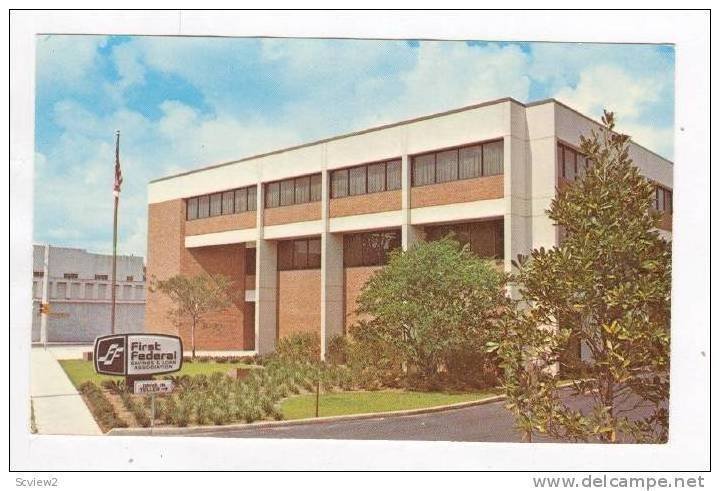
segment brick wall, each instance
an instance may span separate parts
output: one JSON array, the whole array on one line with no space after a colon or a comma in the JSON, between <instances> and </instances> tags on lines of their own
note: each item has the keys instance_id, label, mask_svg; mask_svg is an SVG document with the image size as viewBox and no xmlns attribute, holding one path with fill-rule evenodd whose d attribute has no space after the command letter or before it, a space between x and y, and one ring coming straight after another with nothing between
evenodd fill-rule
<instances>
[{"instance_id":1,"label":"brick wall","mask_svg":"<svg viewBox=\"0 0 720 491\"><path fill-rule=\"evenodd\" d=\"M232 299L230 307L220 312L210 315L206 319L207 326L197 328L195 334L196 349L218 350L225 349L245 349L244 323L245 311L245 262L244 258L245 247L241 244L215 246L186 249L181 268L183 274L190 276L201 274L222 274L229 277L233 284ZM180 330L184 341L189 351L190 326L186 325Z\"/></svg>"},{"instance_id":2,"label":"brick wall","mask_svg":"<svg viewBox=\"0 0 720 491\"><path fill-rule=\"evenodd\" d=\"M411 207L415 208L422 207L458 203L490 199L502 198L504 194L503 175L498 175L447 182L411 188Z\"/></svg>"},{"instance_id":3,"label":"brick wall","mask_svg":"<svg viewBox=\"0 0 720 491\"><path fill-rule=\"evenodd\" d=\"M302 204L283 206L265 209L263 214L264 226L277 225L297 222L317 220L321 220L321 202L311 202Z\"/></svg>"},{"instance_id":4,"label":"brick wall","mask_svg":"<svg viewBox=\"0 0 720 491\"><path fill-rule=\"evenodd\" d=\"M245 322L245 274L244 245L238 244L186 249L184 245L186 225L193 222L185 222L184 205L182 199L148 205L148 245L147 272L148 280L155 278L162 280L177 274L182 274L191 276L203 273L214 274L223 274L230 277L235 286L232 305L222 312L208 317L207 322L212 326L196 328L196 349L218 350L227 349L246 349L250 337L254 342L254 327ZM187 323L178 328L167 313L173 305L165 294L148 291L145 313L145 328L147 332L156 332L181 335L187 352L191 349L190 327ZM228 216L215 218L231 218ZM252 337L248 331L252 330Z\"/></svg>"},{"instance_id":5,"label":"brick wall","mask_svg":"<svg viewBox=\"0 0 720 491\"><path fill-rule=\"evenodd\" d=\"M256 211L250 211L241 213L228 215L223 215L187 221L185 224L185 235L196 235L234 230L256 228Z\"/></svg>"},{"instance_id":6,"label":"brick wall","mask_svg":"<svg viewBox=\"0 0 720 491\"><path fill-rule=\"evenodd\" d=\"M363 287L368 279L378 270L383 266L368 266L366 267L355 267L345 268L344 277L345 318L345 327L346 329L358 320L359 316L355 312L357 305L357 299Z\"/></svg>"},{"instance_id":7,"label":"brick wall","mask_svg":"<svg viewBox=\"0 0 720 491\"><path fill-rule=\"evenodd\" d=\"M293 333L300 332L314 331L320 334L320 270L309 270L283 271L278 272L278 337L283 337Z\"/></svg>"},{"instance_id":8,"label":"brick wall","mask_svg":"<svg viewBox=\"0 0 720 491\"><path fill-rule=\"evenodd\" d=\"M181 258L184 253L184 236L185 214L183 200L179 199L149 205L148 212L147 275L148 284L155 278L163 280L181 272ZM153 292L148 289L146 302L144 323L146 332L176 334L176 327L168 317L167 313L172 307L170 300L163 294L159 292Z\"/></svg>"},{"instance_id":9,"label":"brick wall","mask_svg":"<svg viewBox=\"0 0 720 491\"><path fill-rule=\"evenodd\" d=\"M397 210L401 209L401 190L395 190L356 196L351 196L331 199L329 206L329 217L338 217Z\"/></svg>"}]
</instances>

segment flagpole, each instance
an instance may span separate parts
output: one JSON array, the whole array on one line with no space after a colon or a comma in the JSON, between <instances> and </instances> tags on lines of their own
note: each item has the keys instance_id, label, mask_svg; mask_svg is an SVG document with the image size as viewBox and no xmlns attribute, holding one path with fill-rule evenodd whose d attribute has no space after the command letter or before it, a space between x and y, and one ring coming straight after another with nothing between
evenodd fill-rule
<instances>
[{"instance_id":1,"label":"flagpole","mask_svg":"<svg viewBox=\"0 0 720 491\"><path fill-rule=\"evenodd\" d=\"M111 334L115 334L115 322L116 300L116 267L117 245L117 222L118 216L119 190L116 185L113 192L114 198L113 238L112 272L111 287ZM119 166L119 145L120 131L116 129L116 166Z\"/></svg>"}]
</instances>

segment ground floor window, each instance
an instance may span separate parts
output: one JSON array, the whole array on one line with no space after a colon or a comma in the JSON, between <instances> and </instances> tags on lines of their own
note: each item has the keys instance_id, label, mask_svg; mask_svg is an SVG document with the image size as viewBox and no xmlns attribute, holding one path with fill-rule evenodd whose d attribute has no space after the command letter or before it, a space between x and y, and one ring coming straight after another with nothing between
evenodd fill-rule
<instances>
[{"instance_id":1,"label":"ground floor window","mask_svg":"<svg viewBox=\"0 0 720 491\"><path fill-rule=\"evenodd\" d=\"M387 262L391 251L401 247L401 235L399 230L394 230L390 231L383 231L348 234L344 236L344 267L385 265Z\"/></svg>"},{"instance_id":2,"label":"ground floor window","mask_svg":"<svg viewBox=\"0 0 720 491\"><path fill-rule=\"evenodd\" d=\"M504 257L504 219L502 219L432 226L426 227L426 239L430 241L437 240L452 234L457 241L464 245L469 244L472 251L480 257L499 259Z\"/></svg>"},{"instance_id":3,"label":"ground floor window","mask_svg":"<svg viewBox=\"0 0 720 491\"><path fill-rule=\"evenodd\" d=\"M256 249L247 247L245 249L245 275L256 275Z\"/></svg>"},{"instance_id":4,"label":"ground floor window","mask_svg":"<svg viewBox=\"0 0 720 491\"><path fill-rule=\"evenodd\" d=\"M278 243L278 270L283 271L290 270L319 269L321 265L321 245L320 238L305 238L303 239L298 239L282 241Z\"/></svg>"}]
</instances>

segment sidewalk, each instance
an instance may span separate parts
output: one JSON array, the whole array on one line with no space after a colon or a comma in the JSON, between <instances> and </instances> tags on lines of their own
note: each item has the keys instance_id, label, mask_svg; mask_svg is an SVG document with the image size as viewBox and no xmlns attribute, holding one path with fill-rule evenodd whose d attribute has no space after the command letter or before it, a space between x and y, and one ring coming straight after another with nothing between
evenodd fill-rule
<instances>
[{"instance_id":1,"label":"sidewalk","mask_svg":"<svg viewBox=\"0 0 720 491\"><path fill-rule=\"evenodd\" d=\"M101 431L81 397L52 353L40 347L33 347L31 351L31 377L30 390L34 411L36 425L39 434L92 435L102 435Z\"/></svg>"}]
</instances>

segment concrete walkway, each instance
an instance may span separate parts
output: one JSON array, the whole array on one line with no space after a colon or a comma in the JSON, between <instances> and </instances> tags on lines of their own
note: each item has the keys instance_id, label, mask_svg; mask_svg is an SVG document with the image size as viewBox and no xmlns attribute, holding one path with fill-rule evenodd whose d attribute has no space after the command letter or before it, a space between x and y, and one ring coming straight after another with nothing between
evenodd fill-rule
<instances>
[{"instance_id":1,"label":"concrete walkway","mask_svg":"<svg viewBox=\"0 0 720 491\"><path fill-rule=\"evenodd\" d=\"M39 434L92 435L101 435L102 433L86 405L58 362L51 352L40 347L33 347L31 351L31 379L30 390L36 425Z\"/></svg>"}]
</instances>

